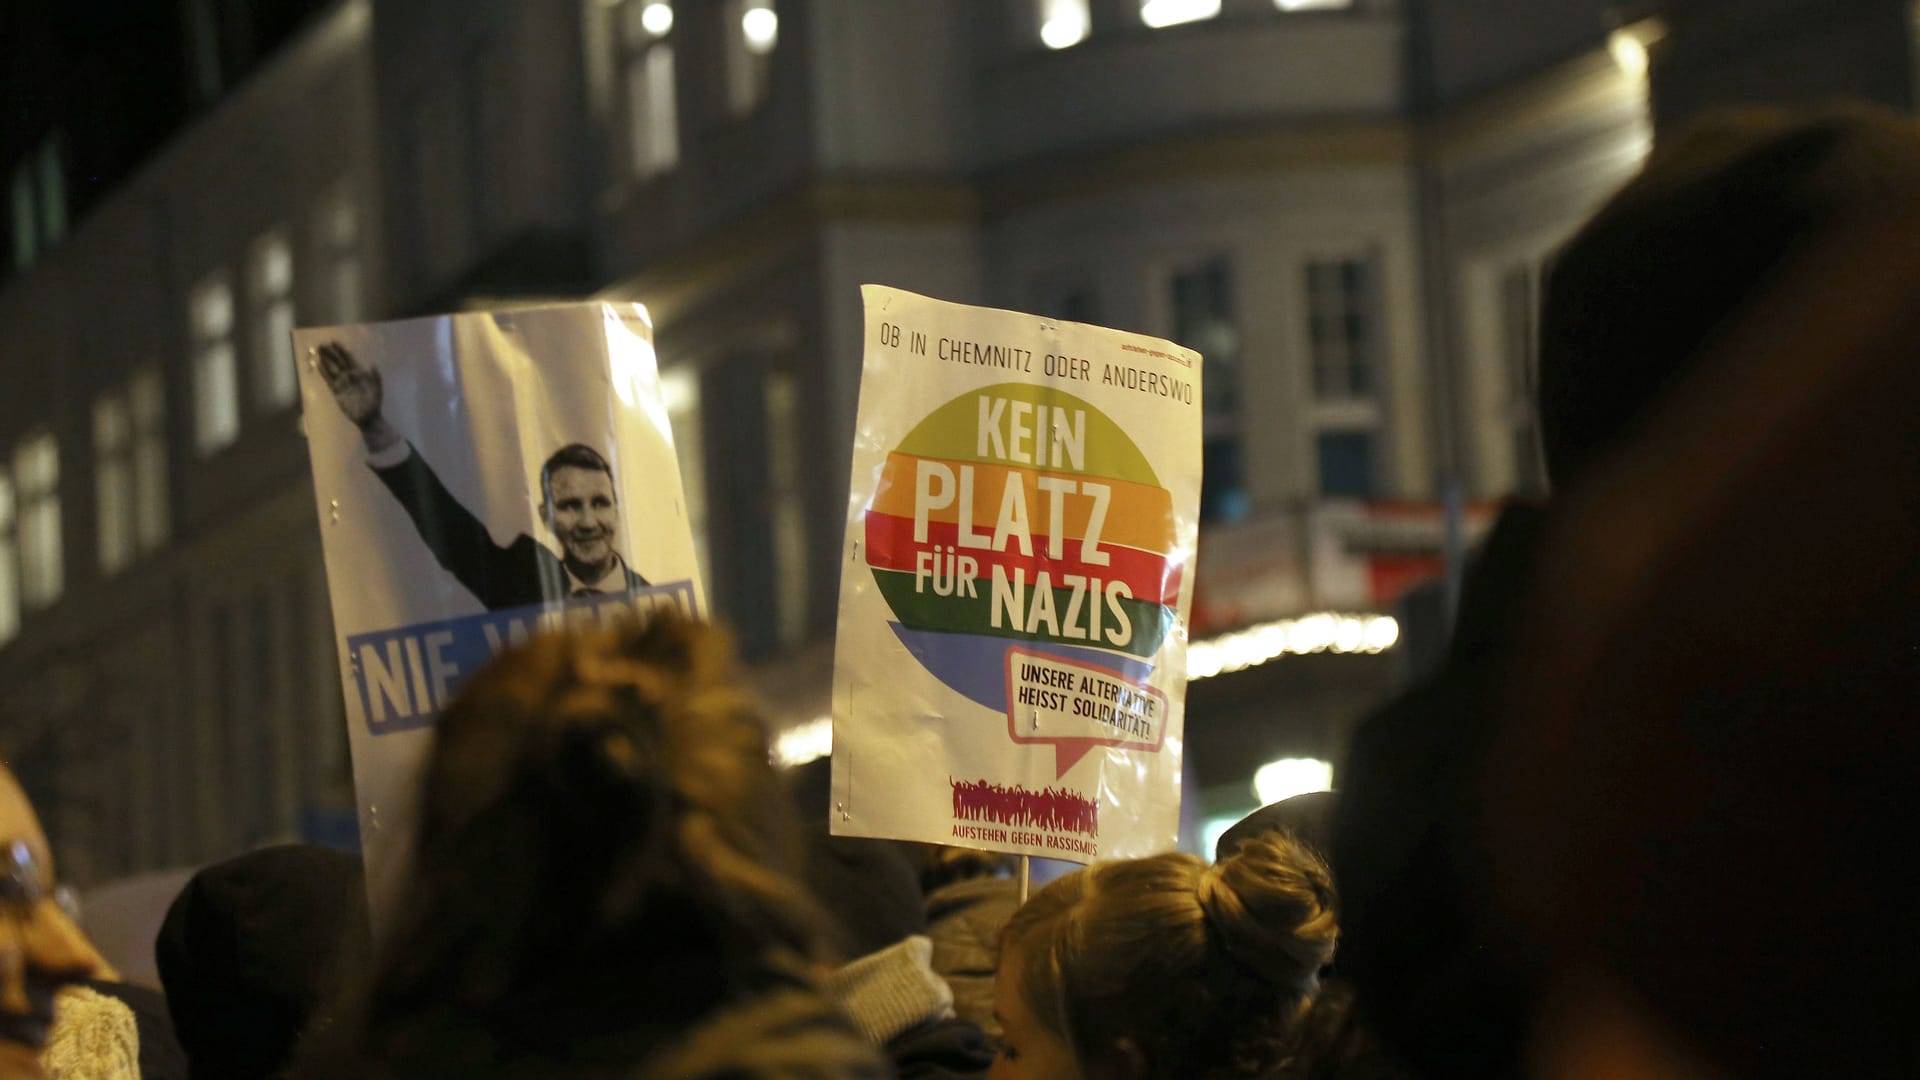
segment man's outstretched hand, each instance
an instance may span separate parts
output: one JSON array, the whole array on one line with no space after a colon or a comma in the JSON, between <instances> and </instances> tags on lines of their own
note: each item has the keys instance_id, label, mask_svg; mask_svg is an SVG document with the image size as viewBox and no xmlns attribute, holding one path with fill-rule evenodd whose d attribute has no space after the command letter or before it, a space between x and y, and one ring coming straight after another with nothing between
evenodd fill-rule
<instances>
[{"instance_id":1,"label":"man's outstretched hand","mask_svg":"<svg viewBox=\"0 0 1920 1080\"><path fill-rule=\"evenodd\" d=\"M383 414L383 385L379 370L360 364L347 349L338 343L331 342L318 346L316 351L319 369L343 414L361 430L368 450L375 453L401 442L399 434L386 420Z\"/></svg>"}]
</instances>

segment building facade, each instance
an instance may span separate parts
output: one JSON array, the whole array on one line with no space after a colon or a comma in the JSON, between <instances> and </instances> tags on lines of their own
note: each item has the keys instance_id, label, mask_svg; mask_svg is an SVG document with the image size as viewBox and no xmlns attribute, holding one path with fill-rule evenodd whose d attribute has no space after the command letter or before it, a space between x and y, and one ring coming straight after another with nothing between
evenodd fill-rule
<instances>
[{"instance_id":1,"label":"building facade","mask_svg":"<svg viewBox=\"0 0 1920 1080\"><path fill-rule=\"evenodd\" d=\"M274 838L350 839L351 793L338 680L287 332L290 327L588 296L642 300L651 310L710 596L736 630L784 729L824 714L863 330L857 286L869 282L1172 337L1207 354L1204 516L1195 637L1217 639L1211 678L1194 683L1188 724L1195 810L1223 815L1253 806L1250 763L1294 755L1333 762L1352 723L1397 677L1384 635L1333 648L1347 623L1328 622L1314 655L1288 656L1286 627L1311 613L1385 614L1486 516L1492 499L1542 488L1529 383L1541 261L1639 162L1651 143L1664 23L1612 21L1598 2L1362 0L340 0L319 10L79 215L64 212L58 118L12 143L9 232L14 271L0 286L0 334L10 389L0 400L0 738L47 815L70 876L83 881L202 861ZM181 8L191 75L195 25L230 25L247 0L188 0Z\"/></svg>"}]
</instances>

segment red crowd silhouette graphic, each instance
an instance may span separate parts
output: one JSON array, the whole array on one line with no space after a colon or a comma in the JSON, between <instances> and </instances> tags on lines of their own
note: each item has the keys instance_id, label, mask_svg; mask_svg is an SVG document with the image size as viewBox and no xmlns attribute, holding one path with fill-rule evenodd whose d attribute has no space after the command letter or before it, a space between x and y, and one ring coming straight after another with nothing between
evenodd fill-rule
<instances>
[{"instance_id":1,"label":"red crowd silhouette graphic","mask_svg":"<svg viewBox=\"0 0 1920 1080\"><path fill-rule=\"evenodd\" d=\"M1068 790L1048 787L1036 793L1017 785L1010 787L984 781L964 782L950 778L954 818L961 820L986 820L1009 826L1075 832L1097 837L1097 803Z\"/></svg>"}]
</instances>

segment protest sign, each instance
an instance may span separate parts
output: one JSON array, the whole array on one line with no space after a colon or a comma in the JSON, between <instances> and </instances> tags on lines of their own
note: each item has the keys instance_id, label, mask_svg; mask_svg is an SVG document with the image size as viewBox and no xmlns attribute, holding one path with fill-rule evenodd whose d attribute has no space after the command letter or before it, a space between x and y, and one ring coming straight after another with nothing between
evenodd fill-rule
<instances>
[{"instance_id":1,"label":"protest sign","mask_svg":"<svg viewBox=\"0 0 1920 1080\"><path fill-rule=\"evenodd\" d=\"M1172 848L1177 838L1186 646L1201 469L1200 356L1189 348L1135 334L934 300L890 288L866 285L865 353L842 575L835 676L831 825L836 834L898 838L1074 860L1140 855Z\"/></svg>"},{"instance_id":2,"label":"protest sign","mask_svg":"<svg viewBox=\"0 0 1920 1080\"><path fill-rule=\"evenodd\" d=\"M646 312L632 304L578 304L299 330L295 344L343 685L369 890L379 920L408 853L419 768L431 743L432 721L461 683L500 649L543 629L655 612L666 605L696 614L705 608Z\"/></svg>"}]
</instances>

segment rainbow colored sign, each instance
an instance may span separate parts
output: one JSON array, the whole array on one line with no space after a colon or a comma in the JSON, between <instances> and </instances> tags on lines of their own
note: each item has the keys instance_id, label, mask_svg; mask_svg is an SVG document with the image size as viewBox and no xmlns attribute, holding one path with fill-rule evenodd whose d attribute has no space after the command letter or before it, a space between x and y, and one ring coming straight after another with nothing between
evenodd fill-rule
<instances>
[{"instance_id":1,"label":"rainbow colored sign","mask_svg":"<svg viewBox=\"0 0 1920 1080\"><path fill-rule=\"evenodd\" d=\"M1011 313L963 307L869 286L869 342L856 461L836 684L836 776L856 806L863 770L842 764L919 745L947 758L947 791L1031 793L1034 799L1098 806L1091 796L1062 787L1095 749L1152 758L1157 774L1171 758L1177 810L1177 734L1183 700L1184 614L1191 600L1190 572L1198 482L1197 356L1167 342ZM1055 855L1066 841L1028 827L997 838L989 825L952 831L947 808L936 837L893 825L859 835L901 835ZM1094 823L1095 840L1075 838L1068 857L1112 852L1111 837ZM905 659L951 697L930 692L898 665ZM1041 815L1040 819L1089 825L1098 814ZM873 717L860 700L886 699L887 717ZM1110 789L1105 767L1121 758L1079 781ZM898 720L903 712L928 720L909 731ZM1051 748L1042 773L1030 751ZM1143 356L1170 370L1142 369ZM875 369L893 370L882 388Z\"/></svg>"}]
</instances>

